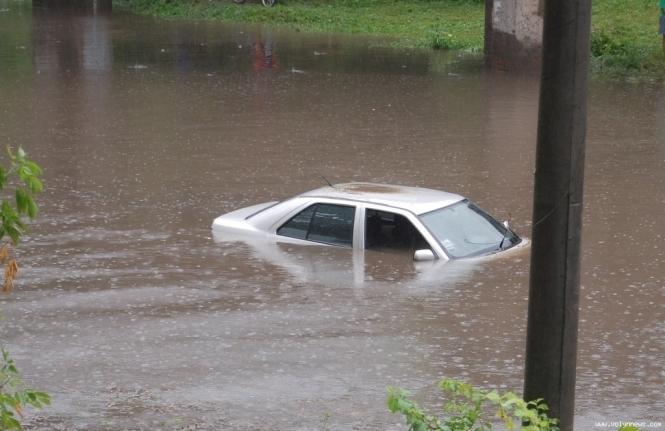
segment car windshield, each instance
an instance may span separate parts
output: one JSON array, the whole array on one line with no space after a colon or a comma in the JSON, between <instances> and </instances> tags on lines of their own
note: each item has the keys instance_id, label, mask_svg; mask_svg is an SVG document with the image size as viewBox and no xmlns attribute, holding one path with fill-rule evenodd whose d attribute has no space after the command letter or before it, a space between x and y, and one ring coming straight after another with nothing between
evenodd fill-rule
<instances>
[{"instance_id":1,"label":"car windshield","mask_svg":"<svg viewBox=\"0 0 665 431\"><path fill-rule=\"evenodd\" d=\"M516 244L520 241L519 237L470 201L464 200L454 204L419 216L423 223L446 251L453 258L462 258L486 254L506 249Z\"/></svg>"}]
</instances>

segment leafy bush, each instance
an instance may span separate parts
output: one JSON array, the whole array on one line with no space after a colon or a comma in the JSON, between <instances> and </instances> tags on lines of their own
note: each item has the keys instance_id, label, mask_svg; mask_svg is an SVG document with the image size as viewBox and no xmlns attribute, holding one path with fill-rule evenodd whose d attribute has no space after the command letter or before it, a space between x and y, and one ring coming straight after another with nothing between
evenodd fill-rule
<instances>
[{"instance_id":1,"label":"leafy bush","mask_svg":"<svg viewBox=\"0 0 665 431\"><path fill-rule=\"evenodd\" d=\"M5 267L2 291L8 293L12 291L14 281L19 269L16 260L12 255L12 247L17 245L26 231L25 219L35 219L39 210L34 198L44 188L39 178L42 173L41 168L35 163L28 159L25 153L20 147L16 153L8 149L9 161L8 167L0 165L0 192L6 192L6 188L10 188L8 198L4 193L0 202L0 263ZM19 420L22 416L23 407L28 405L37 408L50 404L50 398L48 394L30 389L24 387L15 363L6 350L2 349L2 358L0 358L0 430L23 430Z\"/></svg>"},{"instance_id":2,"label":"leafy bush","mask_svg":"<svg viewBox=\"0 0 665 431\"><path fill-rule=\"evenodd\" d=\"M46 405L50 405L50 396L46 393L24 388L18 371L8 352L2 349L2 361L0 369L0 429L5 430L23 430L19 420L22 415L23 406L29 405L37 408L41 408Z\"/></svg>"},{"instance_id":3,"label":"leafy bush","mask_svg":"<svg viewBox=\"0 0 665 431\"><path fill-rule=\"evenodd\" d=\"M547 417L547 406L542 399L526 402L512 392L507 392L502 395L494 390L488 391L477 389L468 384L449 379L443 379L439 385L440 389L449 396L449 400L444 406L443 410L446 415L442 418L425 413L410 397L409 393L403 389L389 387L387 403L389 410L393 413L401 413L405 418L409 431L487 431L492 429L492 423L484 417L484 410L490 407L496 410L496 415L505 425L507 429L511 430L520 428L525 431L558 431L558 420Z\"/></svg>"}]
</instances>

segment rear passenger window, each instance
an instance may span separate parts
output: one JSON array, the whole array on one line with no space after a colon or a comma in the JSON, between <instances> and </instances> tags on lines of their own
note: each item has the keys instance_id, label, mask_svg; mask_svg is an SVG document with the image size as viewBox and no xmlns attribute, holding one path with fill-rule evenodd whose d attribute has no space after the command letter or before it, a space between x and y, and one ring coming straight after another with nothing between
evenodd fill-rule
<instances>
[{"instance_id":1,"label":"rear passenger window","mask_svg":"<svg viewBox=\"0 0 665 431\"><path fill-rule=\"evenodd\" d=\"M314 241L338 245L351 246L353 237L353 225L355 213L355 208L353 207L329 204L318 204L313 218L311 224L307 239Z\"/></svg>"},{"instance_id":2,"label":"rear passenger window","mask_svg":"<svg viewBox=\"0 0 665 431\"><path fill-rule=\"evenodd\" d=\"M353 231L355 212L355 207L331 204L315 204L300 212L277 230L278 235L335 245L346 246L352 246L353 240Z\"/></svg>"}]
</instances>

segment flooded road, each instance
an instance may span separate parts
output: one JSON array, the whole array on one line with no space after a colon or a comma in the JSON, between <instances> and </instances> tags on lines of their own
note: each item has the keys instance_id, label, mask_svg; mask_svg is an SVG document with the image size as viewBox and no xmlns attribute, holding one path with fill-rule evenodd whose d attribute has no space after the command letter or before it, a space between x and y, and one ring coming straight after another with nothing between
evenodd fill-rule
<instances>
[{"instance_id":1,"label":"flooded road","mask_svg":"<svg viewBox=\"0 0 665 431\"><path fill-rule=\"evenodd\" d=\"M401 418L386 413L386 385L408 387L420 401L435 404L436 382L444 376L466 380L476 385L521 391L528 288L528 250L482 264L416 265L401 256L351 252L334 248L265 247L239 242L216 242L209 227L216 215L255 203L281 199L323 185L320 174L335 182L359 180L431 187L467 195L500 219L509 219L518 233L529 236L538 86L535 80L482 71L475 60L448 54L378 48L375 40L332 35L318 36L243 26L167 22L115 12L112 17L33 10L28 3L0 0L0 143L23 148L44 167L46 190L41 199L41 213L18 252L22 270L14 294L3 298L2 338L30 383L53 394L53 407L27 417L32 430L97 430L256 430L403 430ZM665 421L665 254L663 218L665 211L665 87L661 84L595 83L591 87L587 166L576 428L597 430L596 421Z\"/></svg>"}]
</instances>

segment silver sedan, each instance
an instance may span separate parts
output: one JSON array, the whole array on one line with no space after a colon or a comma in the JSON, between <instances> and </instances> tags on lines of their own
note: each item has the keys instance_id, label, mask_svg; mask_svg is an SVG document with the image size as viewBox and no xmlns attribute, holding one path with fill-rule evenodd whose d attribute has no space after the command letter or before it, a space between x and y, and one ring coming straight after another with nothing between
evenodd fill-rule
<instances>
[{"instance_id":1,"label":"silver sedan","mask_svg":"<svg viewBox=\"0 0 665 431\"><path fill-rule=\"evenodd\" d=\"M215 219L212 226L214 230L263 236L270 240L281 242L311 244L389 251L400 250L412 252L415 260L458 259L475 257L498 253L523 243L522 239L512 231L506 222L501 223L467 199L460 195L424 188L369 183L347 183L333 185L310 191L281 202L269 202L248 207L225 214Z\"/></svg>"}]
</instances>

